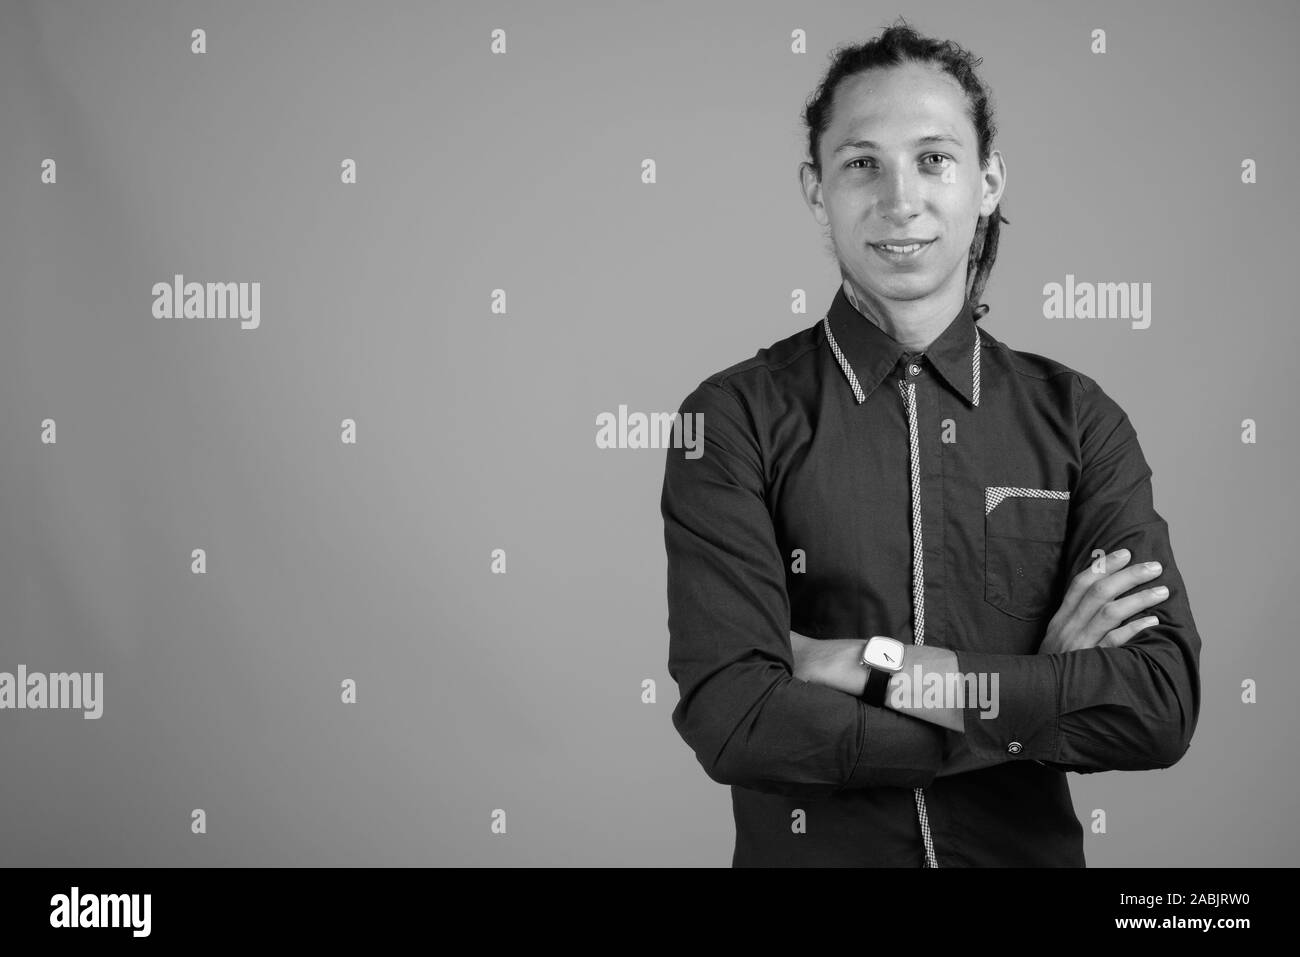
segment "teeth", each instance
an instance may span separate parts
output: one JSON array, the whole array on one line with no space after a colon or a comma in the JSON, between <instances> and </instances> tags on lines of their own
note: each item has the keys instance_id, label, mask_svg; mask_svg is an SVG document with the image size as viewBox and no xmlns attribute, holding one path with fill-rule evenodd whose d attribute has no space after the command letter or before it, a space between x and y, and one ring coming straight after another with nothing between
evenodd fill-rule
<instances>
[{"instance_id":1,"label":"teeth","mask_svg":"<svg viewBox=\"0 0 1300 957\"><path fill-rule=\"evenodd\" d=\"M923 244L915 243L902 247L885 244L880 244L880 247L891 252L902 253L911 253L921 248Z\"/></svg>"}]
</instances>

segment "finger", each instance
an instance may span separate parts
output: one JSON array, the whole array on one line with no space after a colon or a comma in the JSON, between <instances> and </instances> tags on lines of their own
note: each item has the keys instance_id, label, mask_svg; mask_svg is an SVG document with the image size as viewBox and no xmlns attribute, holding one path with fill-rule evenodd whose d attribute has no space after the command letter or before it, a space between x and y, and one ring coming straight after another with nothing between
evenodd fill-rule
<instances>
[{"instance_id":1,"label":"finger","mask_svg":"<svg viewBox=\"0 0 1300 957\"><path fill-rule=\"evenodd\" d=\"M1144 630L1158 623L1159 619L1154 616L1148 616L1136 620L1106 633L1098 645L1104 647L1119 647Z\"/></svg>"},{"instance_id":2,"label":"finger","mask_svg":"<svg viewBox=\"0 0 1300 957\"><path fill-rule=\"evenodd\" d=\"M1159 561L1144 561L1135 563L1108 576L1100 585L1101 590L1108 593L1112 598L1134 588L1152 584L1163 572L1163 567Z\"/></svg>"},{"instance_id":3,"label":"finger","mask_svg":"<svg viewBox=\"0 0 1300 957\"><path fill-rule=\"evenodd\" d=\"M1167 601L1169 597L1168 587L1162 585L1156 585L1113 600L1107 603L1105 617L1112 624L1127 620L1151 607Z\"/></svg>"},{"instance_id":4,"label":"finger","mask_svg":"<svg viewBox=\"0 0 1300 957\"><path fill-rule=\"evenodd\" d=\"M1131 560L1131 554L1128 550L1122 549L1102 556L1100 562L1092 562L1072 578L1060 606L1060 612L1067 616L1071 615L1095 584L1125 566Z\"/></svg>"},{"instance_id":5,"label":"finger","mask_svg":"<svg viewBox=\"0 0 1300 957\"><path fill-rule=\"evenodd\" d=\"M1089 621L1095 616L1110 602L1126 592L1151 582L1160 575L1163 569L1158 562L1141 562L1112 572L1094 580L1079 602L1079 614ZM1147 604L1139 604L1122 615L1110 616L1106 628L1110 627L1141 610Z\"/></svg>"},{"instance_id":6,"label":"finger","mask_svg":"<svg viewBox=\"0 0 1300 957\"><path fill-rule=\"evenodd\" d=\"M1081 630L1086 641L1100 642L1103 636L1148 608L1164 601L1168 598L1168 590L1163 586L1157 586L1125 597L1108 601L1097 610ZM1091 603L1091 598L1085 600L1085 606Z\"/></svg>"}]
</instances>

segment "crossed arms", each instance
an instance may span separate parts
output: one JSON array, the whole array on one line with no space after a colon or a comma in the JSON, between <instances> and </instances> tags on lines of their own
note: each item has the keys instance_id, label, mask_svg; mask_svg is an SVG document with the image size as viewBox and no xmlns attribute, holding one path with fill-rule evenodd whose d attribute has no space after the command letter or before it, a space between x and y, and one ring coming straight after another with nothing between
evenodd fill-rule
<instances>
[{"instance_id":1,"label":"crossed arms","mask_svg":"<svg viewBox=\"0 0 1300 957\"><path fill-rule=\"evenodd\" d=\"M829 794L848 788L927 785L936 777L1012 760L1035 760L1069 771L1168 768L1186 752L1199 715L1199 639L1165 524L1153 506L1150 471L1127 415L1089 379L1076 387L1091 392L1080 406L1081 473L1071 495L1071 518L1065 553L1075 564L1070 587L1036 655L1005 655L912 646L906 650L930 671L1000 674L1000 714L988 721L965 709L959 731L953 714L871 707L856 696L867 676L858 661L865 638L816 640L792 634L784 565L765 500L764 463L746 411L734 394L719 384L703 383L683 402L680 412L705 412L710 427L707 448L696 460L669 450L661 504L668 558L669 671L681 690L672 722L712 780L772 793ZM1169 593L1123 592L1159 578ZM1130 617L1157 603L1162 607L1155 623ZM1094 563L1093 550L1111 549L1104 563ZM1126 548L1137 563L1111 557ZM1143 570L1146 561L1159 562L1160 571Z\"/></svg>"}]
</instances>

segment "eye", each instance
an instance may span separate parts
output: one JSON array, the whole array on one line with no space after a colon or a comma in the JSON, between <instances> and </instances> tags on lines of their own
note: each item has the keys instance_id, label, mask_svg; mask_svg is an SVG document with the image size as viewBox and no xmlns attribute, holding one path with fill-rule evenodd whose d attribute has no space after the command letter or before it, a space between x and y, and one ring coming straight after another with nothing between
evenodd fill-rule
<instances>
[{"instance_id":1,"label":"eye","mask_svg":"<svg viewBox=\"0 0 1300 957\"><path fill-rule=\"evenodd\" d=\"M952 159L945 154L932 153L925 156L924 159L938 158L941 162L936 164L932 163L925 163L922 165L929 165L943 168L952 163ZM854 169L863 168L854 164L870 162L873 161L868 157L860 157L850 161L845 164L845 169Z\"/></svg>"}]
</instances>

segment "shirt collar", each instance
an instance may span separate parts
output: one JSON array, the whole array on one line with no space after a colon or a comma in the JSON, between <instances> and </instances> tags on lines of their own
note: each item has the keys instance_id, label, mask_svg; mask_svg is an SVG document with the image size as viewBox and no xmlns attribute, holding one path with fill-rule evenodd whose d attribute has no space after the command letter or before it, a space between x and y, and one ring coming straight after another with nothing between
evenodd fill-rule
<instances>
[{"instance_id":1,"label":"shirt collar","mask_svg":"<svg viewBox=\"0 0 1300 957\"><path fill-rule=\"evenodd\" d=\"M825 337L859 404L890 374L908 350L858 311L849 300L841 283L822 324ZM979 404L980 380L980 333L974 317L974 303L968 299L950 323L923 353L925 358L950 386L975 407Z\"/></svg>"}]
</instances>

